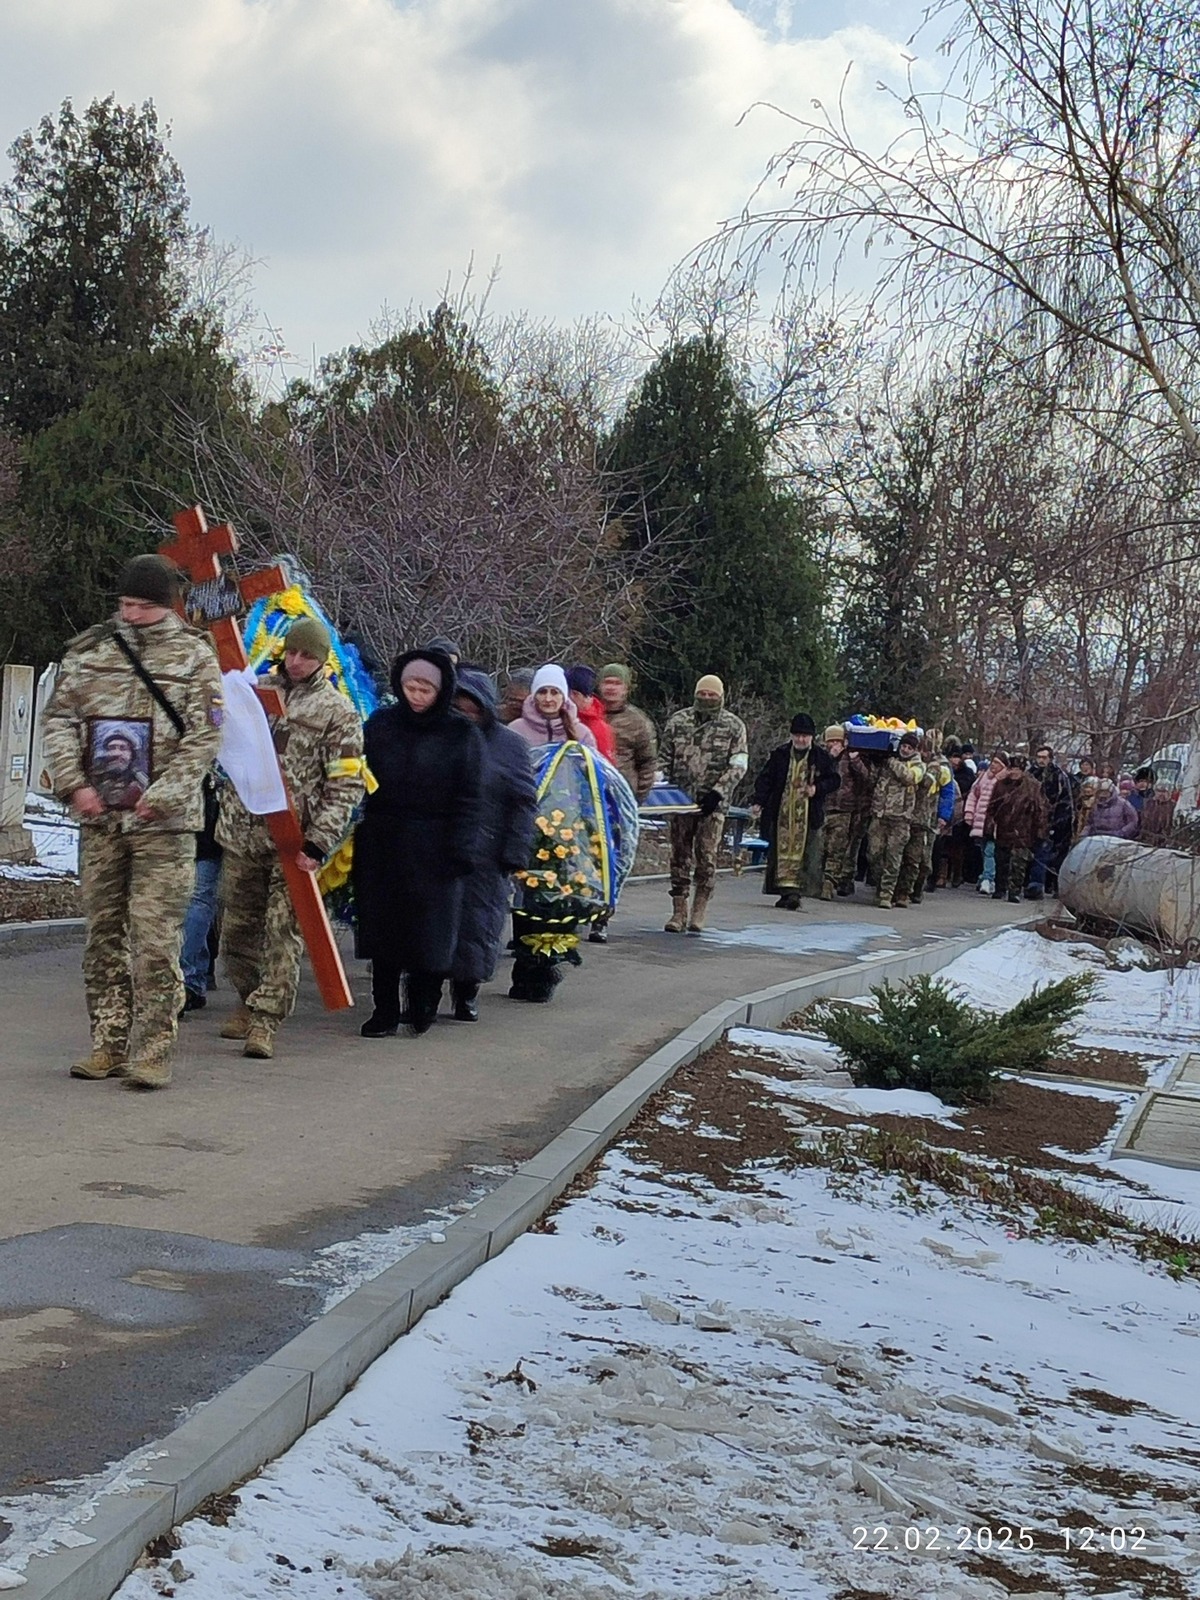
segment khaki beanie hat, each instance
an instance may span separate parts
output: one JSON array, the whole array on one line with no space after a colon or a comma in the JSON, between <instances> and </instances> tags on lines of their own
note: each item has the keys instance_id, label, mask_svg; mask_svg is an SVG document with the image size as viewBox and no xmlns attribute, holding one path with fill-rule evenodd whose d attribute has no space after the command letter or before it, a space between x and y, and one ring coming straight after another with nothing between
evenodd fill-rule
<instances>
[{"instance_id":1,"label":"khaki beanie hat","mask_svg":"<svg viewBox=\"0 0 1200 1600\"><path fill-rule=\"evenodd\" d=\"M725 693L723 681L720 677L714 674L708 674L701 677L697 682L695 688L695 693L708 692L715 692L723 698Z\"/></svg>"},{"instance_id":2,"label":"khaki beanie hat","mask_svg":"<svg viewBox=\"0 0 1200 1600\"><path fill-rule=\"evenodd\" d=\"M328 629L315 617L303 616L293 622L285 637L284 646L286 651L296 651L324 664L331 650L331 639Z\"/></svg>"},{"instance_id":3,"label":"khaki beanie hat","mask_svg":"<svg viewBox=\"0 0 1200 1600\"><path fill-rule=\"evenodd\" d=\"M825 728L823 736L823 742L827 744L833 741L846 742L846 731L844 725L830 725Z\"/></svg>"}]
</instances>

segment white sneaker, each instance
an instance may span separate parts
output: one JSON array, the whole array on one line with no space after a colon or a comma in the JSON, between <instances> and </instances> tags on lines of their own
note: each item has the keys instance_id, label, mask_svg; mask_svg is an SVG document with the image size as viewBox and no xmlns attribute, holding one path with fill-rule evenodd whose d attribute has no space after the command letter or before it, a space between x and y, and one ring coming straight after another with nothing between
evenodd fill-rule
<instances>
[{"instance_id":1,"label":"white sneaker","mask_svg":"<svg viewBox=\"0 0 1200 1600\"><path fill-rule=\"evenodd\" d=\"M978 892L986 896L993 896L995 892L994 882L984 879L980 879L978 886Z\"/></svg>"}]
</instances>

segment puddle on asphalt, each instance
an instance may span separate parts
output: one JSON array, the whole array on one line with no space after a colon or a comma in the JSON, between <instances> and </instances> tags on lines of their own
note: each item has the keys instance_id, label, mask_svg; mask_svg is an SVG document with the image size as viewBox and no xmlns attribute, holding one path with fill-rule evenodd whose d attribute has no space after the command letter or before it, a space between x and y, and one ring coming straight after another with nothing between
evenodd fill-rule
<instances>
[{"instance_id":1,"label":"puddle on asphalt","mask_svg":"<svg viewBox=\"0 0 1200 1600\"><path fill-rule=\"evenodd\" d=\"M775 951L782 954L799 955L821 952L852 954L880 940L896 939L900 936L894 927L882 924L841 921L797 921L785 924L752 925L736 930L707 929L701 936L702 942L727 947L750 947Z\"/></svg>"}]
</instances>

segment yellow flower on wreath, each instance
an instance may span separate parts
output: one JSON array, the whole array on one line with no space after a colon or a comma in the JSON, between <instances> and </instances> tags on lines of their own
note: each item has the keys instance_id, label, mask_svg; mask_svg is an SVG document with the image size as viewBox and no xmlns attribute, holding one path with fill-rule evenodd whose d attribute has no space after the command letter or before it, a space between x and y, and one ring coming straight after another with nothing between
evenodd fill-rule
<instances>
[{"instance_id":1,"label":"yellow flower on wreath","mask_svg":"<svg viewBox=\"0 0 1200 1600\"><path fill-rule=\"evenodd\" d=\"M565 813L559 809L555 809L550 814L550 819L553 824L557 826L561 824L565 819Z\"/></svg>"},{"instance_id":2,"label":"yellow flower on wreath","mask_svg":"<svg viewBox=\"0 0 1200 1600\"><path fill-rule=\"evenodd\" d=\"M566 858L569 853L565 847L560 845L555 847L554 851L554 855L561 860Z\"/></svg>"},{"instance_id":3,"label":"yellow flower on wreath","mask_svg":"<svg viewBox=\"0 0 1200 1600\"><path fill-rule=\"evenodd\" d=\"M575 837L574 829L568 827L560 830L559 835L560 839L566 842L572 841Z\"/></svg>"},{"instance_id":4,"label":"yellow flower on wreath","mask_svg":"<svg viewBox=\"0 0 1200 1600\"><path fill-rule=\"evenodd\" d=\"M544 848L536 852L536 859L543 861L548 861L550 858L550 852Z\"/></svg>"},{"instance_id":5,"label":"yellow flower on wreath","mask_svg":"<svg viewBox=\"0 0 1200 1600\"><path fill-rule=\"evenodd\" d=\"M556 874L552 871L547 870L541 875L546 883L552 885L556 883Z\"/></svg>"}]
</instances>

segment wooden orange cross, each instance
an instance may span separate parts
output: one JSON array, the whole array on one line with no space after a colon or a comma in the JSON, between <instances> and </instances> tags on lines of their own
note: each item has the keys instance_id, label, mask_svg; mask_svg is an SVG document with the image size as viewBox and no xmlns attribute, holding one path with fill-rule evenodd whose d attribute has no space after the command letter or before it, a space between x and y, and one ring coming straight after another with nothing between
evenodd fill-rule
<instances>
[{"instance_id":1,"label":"wooden orange cross","mask_svg":"<svg viewBox=\"0 0 1200 1600\"><path fill-rule=\"evenodd\" d=\"M268 814L265 819L278 855L325 1009L342 1010L354 1004L340 954L315 877L296 862L304 839L290 794L286 810ZM161 547L158 553L181 569L194 584L217 583L224 575L220 557L233 555L238 547L238 536L227 522L210 527L200 507L195 506L173 515L177 540ZM221 671L243 671L249 663L237 617L224 616L207 623L216 644ZM287 575L277 566L238 578L236 587L246 605L288 588ZM278 717L286 714L281 692L264 685L256 690L268 714ZM281 771L285 794L288 787Z\"/></svg>"}]
</instances>

